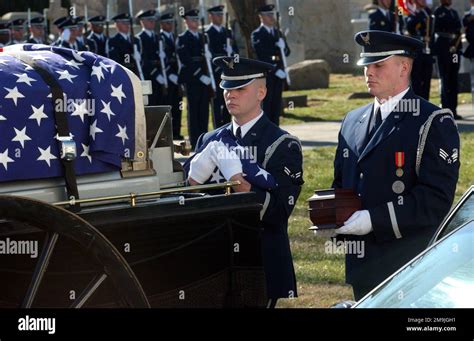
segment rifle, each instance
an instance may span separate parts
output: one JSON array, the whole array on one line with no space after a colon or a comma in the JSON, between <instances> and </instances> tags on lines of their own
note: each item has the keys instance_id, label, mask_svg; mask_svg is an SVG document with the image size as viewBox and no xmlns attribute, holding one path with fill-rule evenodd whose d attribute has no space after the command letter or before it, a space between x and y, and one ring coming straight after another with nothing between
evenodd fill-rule
<instances>
[{"instance_id":1,"label":"rifle","mask_svg":"<svg viewBox=\"0 0 474 341\"><path fill-rule=\"evenodd\" d=\"M31 33L31 10L29 7L27 10L27 19L28 23L27 21L28 32L30 33ZM27 40L28 38L28 33L27 34Z\"/></svg>"},{"instance_id":2,"label":"rifle","mask_svg":"<svg viewBox=\"0 0 474 341\"><path fill-rule=\"evenodd\" d=\"M110 5L109 0L107 0L106 11L106 33L107 39L109 36L109 30L110 14Z\"/></svg>"},{"instance_id":3,"label":"rifle","mask_svg":"<svg viewBox=\"0 0 474 341\"><path fill-rule=\"evenodd\" d=\"M139 73L140 78L143 82L145 80L144 77L140 62L139 61L136 57L136 54L138 54L138 49L134 41L135 35L134 36L133 25L133 12L132 1L134 0L129 0L129 4L130 22L130 30L131 40L133 48L133 57L135 60L136 66Z\"/></svg>"},{"instance_id":4,"label":"rifle","mask_svg":"<svg viewBox=\"0 0 474 341\"><path fill-rule=\"evenodd\" d=\"M431 21L431 15L427 13L425 9L423 9L424 12L426 16L426 30L424 39L425 45L425 52L426 54L430 54L431 52L430 46L431 36L431 26L432 28Z\"/></svg>"},{"instance_id":5,"label":"rifle","mask_svg":"<svg viewBox=\"0 0 474 341\"><path fill-rule=\"evenodd\" d=\"M289 74L286 56L285 52L283 47L279 47L282 61L283 62L284 70L286 74L286 79L288 86L291 85L291 80ZM280 29L281 27L280 23L281 19L280 14L280 9L279 2L278 0L276 1L277 9L277 18L276 22L277 34L279 39L282 38L282 34Z\"/></svg>"},{"instance_id":6,"label":"rifle","mask_svg":"<svg viewBox=\"0 0 474 341\"><path fill-rule=\"evenodd\" d=\"M204 65L211 80L211 86L213 93L211 97L215 96L216 89L216 85L213 71L210 58L208 57L210 54L208 38L205 32L204 23L204 12L205 14L203 0L200 0L201 18L202 43L203 43L204 47L204 57L205 61Z\"/></svg>"},{"instance_id":7,"label":"rifle","mask_svg":"<svg viewBox=\"0 0 474 341\"><path fill-rule=\"evenodd\" d=\"M227 50L226 48L227 56L230 57L231 55L231 35L229 19L229 14L230 13L226 12L226 20L225 24L226 34L226 44Z\"/></svg>"},{"instance_id":8,"label":"rifle","mask_svg":"<svg viewBox=\"0 0 474 341\"><path fill-rule=\"evenodd\" d=\"M159 56L160 60L162 77L164 78L164 84L163 84L165 92L167 91L168 87L168 80L166 71L166 67L164 55L163 41L161 37L161 34L159 34ZM157 7L158 11L160 7L160 0L158 0Z\"/></svg>"},{"instance_id":9,"label":"rifle","mask_svg":"<svg viewBox=\"0 0 474 341\"><path fill-rule=\"evenodd\" d=\"M88 33L87 31L88 25L88 9L87 5L84 5L84 30L83 34L84 40L84 45L86 45L86 41Z\"/></svg>"}]
</instances>

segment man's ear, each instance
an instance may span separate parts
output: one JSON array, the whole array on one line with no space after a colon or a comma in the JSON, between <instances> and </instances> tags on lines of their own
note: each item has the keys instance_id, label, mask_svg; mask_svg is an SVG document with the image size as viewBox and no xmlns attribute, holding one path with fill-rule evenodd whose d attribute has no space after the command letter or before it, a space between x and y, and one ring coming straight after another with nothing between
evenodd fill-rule
<instances>
[{"instance_id":1,"label":"man's ear","mask_svg":"<svg viewBox=\"0 0 474 341\"><path fill-rule=\"evenodd\" d=\"M267 90L266 85L262 84L261 84L258 89L258 91L257 96L258 100L263 101L267 93Z\"/></svg>"}]
</instances>

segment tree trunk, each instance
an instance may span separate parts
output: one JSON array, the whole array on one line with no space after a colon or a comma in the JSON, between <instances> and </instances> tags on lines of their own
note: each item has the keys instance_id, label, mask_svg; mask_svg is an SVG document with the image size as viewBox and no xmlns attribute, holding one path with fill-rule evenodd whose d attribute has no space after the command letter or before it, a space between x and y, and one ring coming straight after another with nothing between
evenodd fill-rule
<instances>
[{"instance_id":1,"label":"tree trunk","mask_svg":"<svg viewBox=\"0 0 474 341\"><path fill-rule=\"evenodd\" d=\"M252 31L256 29L260 25L260 21L258 17L258 8L266 4L265 0L228 0L228 2L231 6L235 13L237 22L239 25L243 36L245 40L246 47L249 54L249 58L254 58L256 57L251 45L251 35Z\"/></svg>"}]
</instances>

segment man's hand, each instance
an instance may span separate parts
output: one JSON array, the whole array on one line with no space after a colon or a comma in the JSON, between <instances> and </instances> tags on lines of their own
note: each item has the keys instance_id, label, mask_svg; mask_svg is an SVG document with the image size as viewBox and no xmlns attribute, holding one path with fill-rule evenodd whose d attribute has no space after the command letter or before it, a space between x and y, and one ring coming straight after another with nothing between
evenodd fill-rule
<instances>
[{"instance_id":1,"label":"man's hand","mask_svg":"<svg viewBox=\"0 0 474 341\"><path fill-rule=\"evenodd\" d=\"M370 214L368 210L361 210L354 212L352 216L347 220L341 228L334 230L338 234L361 235L365 235L369 233L373 230L371 220Z\"/></svg>"},{"instance_id":2,"label":"man's hand","mask_svg":"<svg viewBox=\"0 0 474 341\"><path fill-rule=\"evenodd\" d=\"M275 76L281 79L285 79L286 77L286 72L280 69L279 69L275 72Z\"/></svg>"},{"instance_id":3,"label":"man's hand","mask_svg":"<svg viewBox=\"0 0 474 341\"><path fill-rule=\"evenodd\" d=\"M231 181L240 181L241 183L240 185L234 186L233 187L234 191L237 192L250 192L251 186L251 184L245 180L241 173L235 175L230 178Z\"/></svg>"},{"instance_id":4,"label":"man's hand","mask_svg":"<svg viewBox=\"0 0 474 341\"><path fill-rule=\"evenodd\" d=\"M218 167L220 171L226 180L230 180L234 175L241 174L243 173L242 163L238 155L233 150L229 151L227 147L223 142L219 141L220 142L216 142L215 146L212 150L212 156L214 161Z\"/></svg>"},{"instance_id":5,"label":"man's hand","mask_svg":"<svg viewBox=\"0 0 474 341\"><path fill-rule=\"evenodd\" d=\"M204 150L195 156L192 160L190 164L189 179L190 184L195 185L204 183L211 175L214 170L216 166L213 157L213 150L217 142L213 141L208 144Z\"/></svg>"},{"instance_id":6,"label":"man's hand","mask_svg":"<svg viewBox=\"0 0 474 341\"><path fill-rule=\"evenodd\" d=\"M211 78L205 75L201 75L199 79L204 85L209 86L207 85L211 84Z\"/></svg>"},{"instance_id":7,"label":"man's hand","mask_svg":"<svg viewBox=\"0 0 474 341\"><path fill-rule=\"evenodd\" d=\"M285 47L285 43L283 39L284 38L279 38L279 40L274 44L281 49L284 49Z\"/></svg>"},{"instance_id":8,"label":"man's hand","mask_svg":"<svg viewBox=\"0 0 474 341\"><path fill-rule=\"evenodd\" d=\"M178 85L178 76L175 74L169 74L168 77L170 81L176 85Z\"/></svg>"}]
</instances>

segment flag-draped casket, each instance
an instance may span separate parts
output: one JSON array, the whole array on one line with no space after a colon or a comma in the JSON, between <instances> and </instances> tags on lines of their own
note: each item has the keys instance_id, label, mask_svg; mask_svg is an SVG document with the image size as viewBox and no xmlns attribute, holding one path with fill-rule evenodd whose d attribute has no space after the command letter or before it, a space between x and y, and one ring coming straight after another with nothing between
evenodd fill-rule
<instances>
[{"instance_id":1,"label":"flag-draped casket","mask_svg":"<svg viewBox=\"0 0 474 341\"><path fill-rule=\"evenodd\" d=\"M143 99L138 78L129 71L113 61L89 52L77 52L65 48L26 44L7 47L0 53L0 182L16 180L56 177L63 175L60 157L60 147L53 110L65 111L71 136L76 146L77 156L74 162L74 168L77 175L120 170L122 159L139 159L145 156ZM63 98L54 98L50 87L32 65L44 69L53 78L64 94Z\"/></svg>"}]
</instances>

